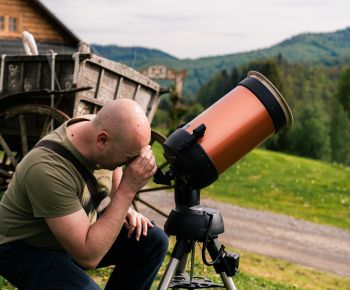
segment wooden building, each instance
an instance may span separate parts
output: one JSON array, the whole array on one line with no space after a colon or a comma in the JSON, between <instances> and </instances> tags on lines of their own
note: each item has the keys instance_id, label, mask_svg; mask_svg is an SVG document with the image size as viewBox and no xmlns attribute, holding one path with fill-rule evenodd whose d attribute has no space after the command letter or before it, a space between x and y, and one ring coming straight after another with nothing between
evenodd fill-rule
<instances>
[{"instance_id":1,"label":"wooden building","mask_svg":"<svg viewBox=\"0 0 350 290\"><path fill-rule=\"evenodd\" d=\"M52 49L58 53L71 53L76 51L80 40L75 34L71 31L51 12L38 0L0 0L0 54L24 54L24 50L22 42L22 31L29 31L34 37L38 47L39 53L46 53L48 49Z\"/></svg>"}]
</instances>

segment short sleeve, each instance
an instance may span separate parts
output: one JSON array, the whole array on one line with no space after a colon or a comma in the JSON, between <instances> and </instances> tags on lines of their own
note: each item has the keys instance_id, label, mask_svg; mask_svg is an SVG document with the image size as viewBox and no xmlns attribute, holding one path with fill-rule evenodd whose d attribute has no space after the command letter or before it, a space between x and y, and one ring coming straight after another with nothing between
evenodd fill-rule
<instances>
[{"instance_id":1,"label":"short sleeve","mask_svg":"<svg viewBox=\"0 0 350 290\"><path fill-rule=\"evenodd\" d=\"M34 217L58 217L68 215L77 211L82 208L79 198L79 187L74 176L74 172L70 172L68 168L62 163L53 161L54 162L46 162L35 164L28 170L24 178L25 190L32 206Z\"/></svg>"},{"instance_id":2,"label":"short sleeve","mask_svg":"<svg viewBox=\"0 0 350 290\"><path fill-rule=\"evenodd\" d=\"M112 171L103 169L99 169L94 171L94 175L96 179L98 188L100 190L102 190L108 193L109 194L111 190L112 184Z\"/></svg>"}]
</instances>

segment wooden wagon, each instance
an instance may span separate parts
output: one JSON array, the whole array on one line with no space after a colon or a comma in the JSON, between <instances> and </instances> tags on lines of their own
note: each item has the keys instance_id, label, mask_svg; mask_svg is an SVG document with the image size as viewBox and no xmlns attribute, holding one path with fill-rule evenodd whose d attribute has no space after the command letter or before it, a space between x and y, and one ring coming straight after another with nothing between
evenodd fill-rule
<instances>
[{"instance_id":1,"label":"wooden wagon","mask_svg":"<svg viewBox=\"0 0 350 290\"><path fill-rule=\"evenodd\" d=\"M158 84L135 70L118 62L114 62L91 53L78 53L63 55L52 53L45 55L18 55L14 56L6 55L1 55L0 74L0 187L3 191L9 182L18 163L22 158L36 143L39 139L71 117L95 113L106 103L117 98L128 98L137 101L142 107L151 122L158 106L161 88ZM152 131L152 142L164 142L165 138L159 133ZM141 199L139 193L135 198L153 208L152 205ZM153 209L164 215L164 213L155 208ZM143 191L156 190L147 188Z\"/></svg>"}]
</instances>

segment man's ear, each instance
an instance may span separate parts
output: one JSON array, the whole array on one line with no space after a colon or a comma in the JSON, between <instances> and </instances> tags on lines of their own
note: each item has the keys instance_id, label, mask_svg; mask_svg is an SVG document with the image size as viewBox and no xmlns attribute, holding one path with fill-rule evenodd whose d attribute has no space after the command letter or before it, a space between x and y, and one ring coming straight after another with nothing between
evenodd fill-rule
<instances>
[{"instance_id":1,"label":"man's ear","mask_svg":"<svg viewBox=\"0 0 350 290\"><path fill-rule=\"evenodd\" d=\"M109 138L108 133L104 131L101 131L97 136L97 143L101 145L105 145L108 142Z\"/></svg>"}]
</instances>

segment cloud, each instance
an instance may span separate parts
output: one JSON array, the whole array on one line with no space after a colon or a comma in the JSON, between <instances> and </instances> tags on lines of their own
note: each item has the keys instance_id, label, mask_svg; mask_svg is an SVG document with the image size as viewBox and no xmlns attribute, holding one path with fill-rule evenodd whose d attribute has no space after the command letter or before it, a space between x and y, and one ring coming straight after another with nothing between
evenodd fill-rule
<instances>
[{"instance_id":1,"label":"cloud","mask_svg":"<svg viewBox=\"0 0 350 290\"><path fill-rule=\"evenodd\" d=\"M326 0L275 0L270 3L273 5L282 6L297 7L301 7L303 8L310 7L314 8L320 6L328 5L332 3L332 1Z\"/></svg>"},{"instance_id":2,"label":"cloud","mask_svg":"<svg viewBox=\"0 0 350 290\"><path fill-rule=\"evenodd\" d=\"M261 0L241 1L238 6L237 1L227 0L214 1L210 0L90 0L41 0L57 17L82 39L90 43L109 44L115 44L127 46L141 45L160 49L179 57L195 57L237 52L270 46L299 33L329 31L345 28L349 25L350 0Z\"/></svg>"}]
</instances>

